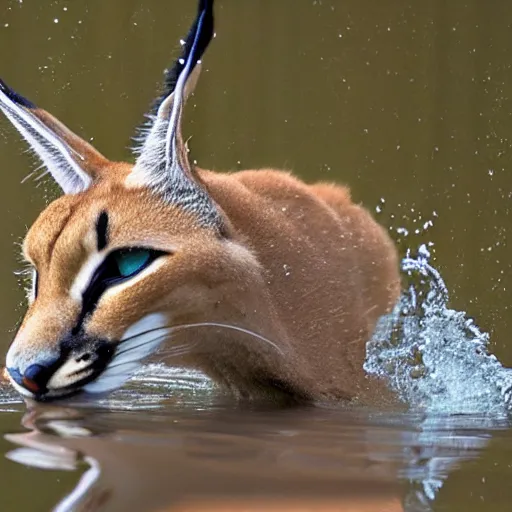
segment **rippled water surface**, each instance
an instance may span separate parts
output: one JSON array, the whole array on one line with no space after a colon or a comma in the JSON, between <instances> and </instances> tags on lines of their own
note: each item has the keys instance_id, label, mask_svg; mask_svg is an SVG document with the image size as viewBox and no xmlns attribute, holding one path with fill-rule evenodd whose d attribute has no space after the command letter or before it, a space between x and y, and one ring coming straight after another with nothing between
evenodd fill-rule
<instances>
[{"instance_id":1,"label":"rippled water surface","mask_svg":"<svg viewBox=\"0 0 512 512\"><path fill-rule=\"evenodd\" d=\"M224 398L214 394L198 376L180 375L187 384L164 403L148 407L142 414L140 407L147 394L169 393L170 389L149 378L149 374L162 375L162 368L152 367L142 382L134 383L130 394L120 394L102 407L38 407L28 412L19 404L3 404L3 449L6 459L3 463L2 510L95 510L136 511L177 510L275 510L327 510L483 510L508 510L512 492L506 482L512 475L510 464L512 435L508 419L481 415L456 416L322 407L279 411L262 408L235 407Z\"/></svg>"},{"instance_id":2,"label":"rippled water surface","mask_svg":"<svg viewBox=\"0 0 512 512\"><path fill-rule=\"evenodd\" d=\"M217 0L217 36L204 61L204 71L188 113L186 132L193 157L205 168L230 169L271 166L289 168L306 180L333 180L349 184L354 198L367 206L395 238L403 260L404 294L394 313L383 319L368 346L367 372L384 377L403 400L404 408L371 410L329 405L281 410L260 405L235 404L202 376L157 364L147 366L123 389L97 403L69 402L58 406L24 405L9 387L0 388L0 511L232 511L509 511L512 503L512 469L510 304L512 299L510 203L511 199L512 55L510 6L508 1L314 0ZM193 0L55 0L42 2L3 0L0 4L0 76L18 90L53 113L113 159L130 159L129 140L155 92L162 70L175 56L196 7ZM37 167L8 123L0 117L1 233L0 352L4 354L24 307L23 292L13 272L19 270L18 242L56 189L47 181L20 181Z\"/></svg>"},{"instance_id":3,"label":"rippled water surface","mask_svg":"<svg viewBox=\"0 0 512 512\"><path fill-rule=\"evenodd\" d=\"M447 309L447 290L439 273L429 264L427 248L421 247L416 258L408 257L403 260L404 280L410 282L394 312L383 319L368 347L367 370L387 379L403 400L404 406L391 409L321 404L280 410L265 404L234 403L200 374L154 363L143 367L126 387L100 400L71 399L58 405L23 404L7 386L3 391L1 416L4 420L4 468L12 487L5 480L4 508L65 511L107 510L134 511L181 510L342 510L400 511L459 510L508 510L512 495L505 481L512 476L509 370L487 351L488 338L462 312ZM18 492L25 484L44 489L35 504L33 495Z\"/></svg>"}]
</instances>

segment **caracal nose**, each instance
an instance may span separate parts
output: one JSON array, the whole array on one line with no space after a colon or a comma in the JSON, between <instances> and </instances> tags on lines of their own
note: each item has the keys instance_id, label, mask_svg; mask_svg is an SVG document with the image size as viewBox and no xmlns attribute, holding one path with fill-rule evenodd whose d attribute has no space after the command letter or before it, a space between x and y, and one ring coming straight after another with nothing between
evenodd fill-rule
<instances>
[{"instance_id":1,"label":"caracal nose","mask_svg":"<svg viewBox=\"0 0 512 512\"><path fill-rule=\"evenodd\" d=\"M47 391L47 384L55 370L55 365L56 361L47 361L29 365L22 374L17 368L8 368L9 373L15 382L35 394L40 394Z\"/></svg>"}]
</instances>

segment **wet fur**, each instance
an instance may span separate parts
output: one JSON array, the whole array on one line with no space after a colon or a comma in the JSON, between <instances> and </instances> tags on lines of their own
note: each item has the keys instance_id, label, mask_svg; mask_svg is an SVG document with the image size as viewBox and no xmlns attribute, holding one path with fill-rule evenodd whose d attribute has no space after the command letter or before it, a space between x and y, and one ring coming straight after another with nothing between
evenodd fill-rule
<instances>
[{"instance_id":1,"label":"wet fur","mask_svg":"<svg viewBox=\"0 0 512 512\"><path fill-rule=\"evenodd\" d=\"M37 364L43 358L62 357L62 342L67 342L72 360L99 341L116 346L131 326L151 313L165 314L168 326L205 322L224 323L250 330L272 341L278 348L249 335L218 328L178 331L169 336L168 344L190 348L171 362L199 369L238 397L289 402L336 400L382 403L388 394L382 384L366 377L363 368L366 344L380 315L390 311L398 298L400 286L397 253L388 235L362 206L352 203L348 189L334 184L307 185L289 173L270 169L244 171L228 174L196 169L189 163L181 132L181 106L197 78L199 67L189 66L194 55L202 55L211 35L208 31L200 40L193 31L212 30L212 2L201 0L198 13L208 22L195 24L187 41L201 40L201 48L184 46L184 63L177 67L184 86L183 98L173 98L173 91L158 102L159 108L148 134L135 165L109 161L45 111L36 107L0 82L0 106L39 153L65 195L49 205L32 226L24 242L24 257L39 270L39 294L30 306L7 357L17 368ZM169 252L152 264L151 271L106 291L77 334L73 334L81 303L71 292L85 262L98 255L97 221L105 212L108 216L108 244L105 251L134 246ZM165 153L167 166L159 160Z\"/></svg>"},{"instance_id":2,"label":"wet fur","mask_svg":"<svg viewBox=\"0 0 512 512\"><path fill-rule=\"evenodd\" d=\"M284 358L270 348L246 335L211 329L176 334L172 343L187 343L196 347L178 362L201 370L240 397L309 400L338 399L371 402L382 399L380 384L368 381L363 370L365 347L379 316L389 311L399 295L399 278L396 252L387 234L363 207L353 204L346 188L329 184L307 185L287 173L273 170L246 171L224 174L201 170L199 176L223 214L228 228L227 238L220 238L213 232L196 226L191 216L163 203L155 196L139 189L126 189L122 180L131 167L118 164L111 170L104 170L108 180L101 181L85 193L60 198L45 211L30 230L25 243L27 257L37 263L43 287L34 312L30 309L26 320L36 313L39 332L32 332L30 338L47 342L49 329L55 328L50 337L59 340L77 313L74 304L61 291L70 288L75 275L94 245L94 221L103 209L109 212L111 230L109 236L111 246L125 245L145 240L156 248L177 248L165 266L121 294L104 298L87 326L88 334L117 340L128 325L154 310L169 310L169 325L178 325L190 322L224 322L250 329L274 341L283 350ZM75 242L90 239L89 248Z\"/></svg>"}]
</instances>

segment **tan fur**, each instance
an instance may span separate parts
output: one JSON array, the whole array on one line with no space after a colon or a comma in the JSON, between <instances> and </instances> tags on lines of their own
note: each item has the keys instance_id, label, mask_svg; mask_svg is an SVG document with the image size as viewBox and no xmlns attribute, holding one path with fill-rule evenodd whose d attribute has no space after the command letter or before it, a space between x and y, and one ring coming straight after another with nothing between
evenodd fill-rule
<instances>
[{"instance_id":1,"label":"tan fur","mask_svg":"<svg viewBox=\"0 0 512 512\"><path fill-rule=\"evenodd\" d=\"M381 383L368 380L363 369L365 346L380 316L391 310L401 291L396 250L387 234L363 207L352 203L348 189L328 182L309 186L288 173L270 169L225 174L194 168L189 162L181 131L182 106L197 80L199 65L190 72L196 53L185 45L184 58L177 61L179 80L163 97L135 165L111 162L44 110L35 107L0 82L0 106L17 127L37 133L45 143L35 145L66 194L48 207L31 227L24 244L25 257L38 269L38 297L31 303L7 357L14 384L38 394L87 385L86 378L98 378L97 373L83 374L86 360L109 364L130 327L150 313L159 313L174 330L166 346L187 348L168 362L198 368L239 397L291 402L338 400L380 403L387 396ZM146 269L121 284L106 286L94 307L82 314L84 300L82 277L110 251L131 247L164 252ZM108 247L98 249L99 236L96 227L103 212L108 216ZM208 22L195 23L194 30L203 31L203 44L208 45L214 18ZM183 330L179 326L206 322L229 325L240 330L212 326ZM200 20L212 15L213 2L199 3ZM95 366L94 372L105 371L104 367ZM49 375L57 376L50 387Z\"/></svg>"},{"instance_id":2,"label":"tan fur","mask_svg":"<svg viewBox=\"0 0 512 512\"><path fill-rule=\"evenodd\" d=\"M134 322L151 311L168 311L171 325L200 322L223 322L247 328L268 338L281 348L283 356L264 343L246 335L213 328L181 333L175 336L173 343L197 344L196 348L179 362L199 369L240 396L249 397L291 395L299 399L361 399L367 402L381 399L381 387L367 381L362 367L365 354L365 343L371 335L378 317L390 310L400 292L396 251L386 233L363 208L352 203L347 189L330 185L307 185L288 174L272 170L247 171L230 174L199 171L199 175L227 219L230 227L230 241L221 240L208 230L196 226L192 217L166 204L145 189L127 189L122 183L130 168L117 164L110 171L107 167L102 180L84 193L62 197L50 205L37 220L27 235L24 247L27 257L37 265L40 276L40 294L30 309L18 336L24 335L26 325L30 324L26 344L56 344L77 316L77 307L67 296L77 271L89 253L84 244L100 211L107 210L111 219L110 248L145 245L175 251L161 268L124 292L103 298L87 326L88 333L115 341Z\"/></svg>"}]
</instances>

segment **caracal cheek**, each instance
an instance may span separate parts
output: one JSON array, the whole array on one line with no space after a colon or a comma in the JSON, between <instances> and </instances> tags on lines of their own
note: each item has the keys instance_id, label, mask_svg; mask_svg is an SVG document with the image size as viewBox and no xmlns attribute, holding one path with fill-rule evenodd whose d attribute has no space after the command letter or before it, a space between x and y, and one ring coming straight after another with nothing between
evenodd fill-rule
<instances>
[{"instance_id":1,"label":"caracal cheek","mask_svg":"<svg viewBox=\"0 0 512 512\"><path fill-rule=\"evenodd\" d=\"M102 295L94 312L88 320L85 328L88 335L113 341L119 340L124 336L126 331L143 317L156 314L162 309L159 300L160 296L164 296L168 293L168 289L162 289L162 282L165 282L165 277L162 273L165 262L165 258L159 258L154 261L145 269L138 274L120 284L108 288ZM156 293L156 289L162 291Z\"/></svg>"}]
</instances>

